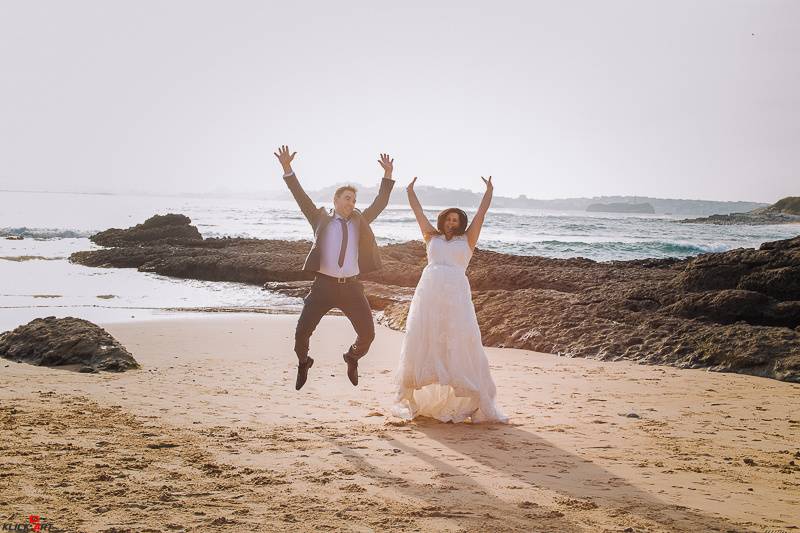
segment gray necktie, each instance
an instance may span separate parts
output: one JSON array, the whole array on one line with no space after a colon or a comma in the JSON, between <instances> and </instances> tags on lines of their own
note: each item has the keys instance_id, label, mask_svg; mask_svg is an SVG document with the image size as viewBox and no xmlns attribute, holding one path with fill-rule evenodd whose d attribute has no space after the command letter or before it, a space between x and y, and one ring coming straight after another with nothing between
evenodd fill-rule
<instances>
[{"instance_id":1,"label":"gray necktie","mask_svg":"<svg viewBox=\"0 0 800 533\"><path fill-rule=\"evenodd\" d=\"M342 218L337 219L341 222L342 226L342 239L340 251L338 259L338 263L339 267L343 267L348 240L348 236L347 221Z\"/></svg>"}]
</instances>

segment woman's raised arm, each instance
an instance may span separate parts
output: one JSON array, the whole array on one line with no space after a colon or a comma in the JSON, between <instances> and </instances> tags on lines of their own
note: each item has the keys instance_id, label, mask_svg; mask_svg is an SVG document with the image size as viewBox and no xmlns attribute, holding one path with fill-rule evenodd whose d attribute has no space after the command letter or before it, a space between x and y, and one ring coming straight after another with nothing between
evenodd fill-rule
<instances>
[{"instance_id":1,"label":"woman's raised arm","mask_svg":"<svg viewBox=\"0 0 800 533\"><path fill-rule=\"evenodd\" d=\"M478 209L473 219L466 232L467 240L470 247L474 249L477 243L482 227L486 213L487 212L492 199L493 189L492 178L490 175L488 179L481 177L487 187Z\"/></svg>"},{"instance_id":2,"label":"woman's raised arm","mask_svg":"<svg viewBox=\"0 0 800 533\"><path fill-rule=\"evenodd\" d=\"M414 190L414 185L418 177L414 177L407 187L408 198L409 204L413 211L423 236L423 240L426 242L430 239L433 234L437 233L436 229L431 224L429 220L425 216L422 207Z\"/></svg>"}]
</instances>

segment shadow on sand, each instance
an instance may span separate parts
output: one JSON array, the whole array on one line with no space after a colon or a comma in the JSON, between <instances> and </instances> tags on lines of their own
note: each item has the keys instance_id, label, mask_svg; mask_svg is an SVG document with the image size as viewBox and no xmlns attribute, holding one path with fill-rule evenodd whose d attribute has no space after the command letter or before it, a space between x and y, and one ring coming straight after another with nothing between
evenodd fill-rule
<instances>
[{"instance_id":1,"label":"shadow on sand","mask_svg":"<svg viewBox=\"0 0 800 533\"><path fill-rule=\"evenodd\" d=\"M446 477L450 490L440 490L428 484L416 483L376 465L358 451L328 436L324 436L359 471L384 486L389 485L406 495L433 504L430 516L450 518L466 530L474 530L477 526L510 531L586 531L592 527L570 518L570 510L601 508L620 526L619 532L630 526L632 531L706 531L735 532L754 531L743 525L694 509L667 503L588 460L560 448L536 434L510 424L449 424L420 416L406 426L427 439L439 443L444 449L441 456L432 455L392 436L392 426L386 426L380 436L388 445L425 462L437 471L436 477ZM557 510L543 507L531 502L510 502L493 495L490 488L478 482L469 471L456 467L444 455L453 455L450 450L495 471L522 487L556 492L565 498Z\"/></svg>"}]
</instances>

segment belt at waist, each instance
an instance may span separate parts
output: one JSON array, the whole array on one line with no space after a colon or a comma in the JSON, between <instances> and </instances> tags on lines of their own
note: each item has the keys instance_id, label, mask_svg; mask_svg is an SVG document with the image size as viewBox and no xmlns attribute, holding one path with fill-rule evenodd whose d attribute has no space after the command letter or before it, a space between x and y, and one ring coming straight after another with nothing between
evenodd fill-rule
<instances>
[{"instance_id":1,"label":"belt at waist","mask_svg":"<svg viewBox=\"0 0 800 533\"><path fill-rule=\"evenodd\" d=\"M338 283L345 283L359 280L358 279L358 275L347 277L335 277L324 274L320 272L316 272L316 277L328 280L336 281Z\"/></svg>"}]
</instances>

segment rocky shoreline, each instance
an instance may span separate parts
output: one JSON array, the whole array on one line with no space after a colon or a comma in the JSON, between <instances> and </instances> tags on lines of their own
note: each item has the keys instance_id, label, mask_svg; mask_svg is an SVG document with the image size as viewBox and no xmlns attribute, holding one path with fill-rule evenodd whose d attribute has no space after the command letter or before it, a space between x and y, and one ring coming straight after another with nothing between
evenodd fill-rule
<instances>
[{"instance_id":1,"label":"rocky shoreline","mask_svg":"<svg viewBox=\"0 0 800 533\"><path fill-rule=\"evenodd\" d=\"M786 224L800 224L800 197L785 197L771 205L746 212L738 212L726 214L715 214L707 217L679 220L683 223L696 223L722 225L763 225Z\"/></svg>"},{"instance_id":2,"label":"rocky shoreline","mask_svg":"<svg viewBox=\"0 0 800 533\"><path fill-rule=\"evenodd\" d=\"M796 215L779 213L765 213L761 214L755 213L733 213L729 214L717 214L706 217L679 220L682 223L696 223L720 225L763 225L786 224L800 224L800 216Z\"/></svg>"},{"instance_id":3,"label":"rocky shoreline","mask_svg":"<svg viewBox=\"0 0 800 533\"><path fill-rule=\"evenodd\" d=\"M627 359L646 363L744 373L800 383L800 237L763 244L759 249L739 249L687 259L656 259L598 262L583 258L561 259L504 254L477 249L467 272L473 291L473 299L485 344L607 360ZM69 260L86 266L129 268L181 278L261 284L266 289L296 296L305 295L311 274L299 271L311 242L235 238L203 239L186 216L178 215L156 216L133 228L106 230L90 238L105 249L73 253ZM382 324L402 331L413 290L426 263L424 248L420 240L380 247L385 268L364 277L367 295Z\"/></svg>"}]
</instances>

